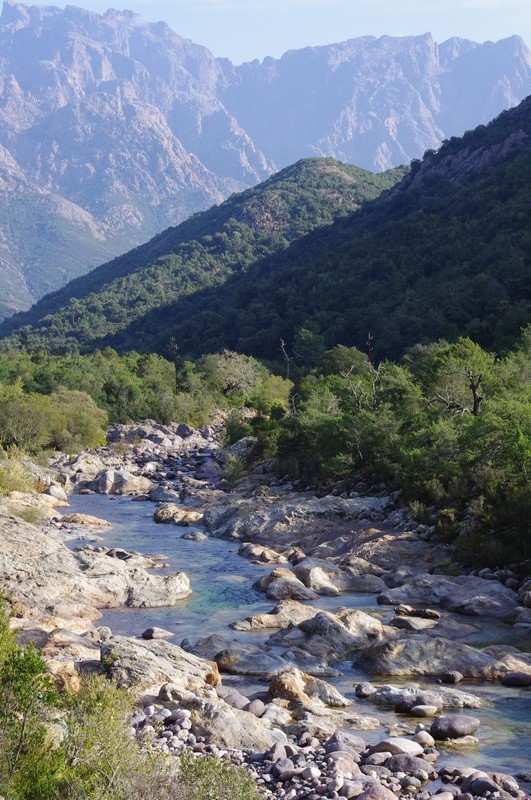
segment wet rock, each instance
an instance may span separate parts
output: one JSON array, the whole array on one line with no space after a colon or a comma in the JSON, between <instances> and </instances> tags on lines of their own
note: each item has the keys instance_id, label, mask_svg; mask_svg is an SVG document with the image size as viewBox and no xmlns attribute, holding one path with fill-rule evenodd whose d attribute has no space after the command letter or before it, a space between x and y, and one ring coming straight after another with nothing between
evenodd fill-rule
<instances>
[{"instance_id":1,"label":"wet rock","mask_svg":"<svg viewBox=\"0 0 531 800\"><path fill-rule=\"evenodd\" d=\"M475 734L481 724L478 718L466 715L446 715L440 717L433 722L430 728L430 733L435 740L456 739Z\"/></svg>"},{"instance_id":2,"label":"wet rock","mask_svg":"<svg viewBox=\"0 0 531 800\"><path fill-rule=\"evenodd\" d=\"M186 540L193 541L201 543L207 541L209 537L201 531L193 530L194 531L189 531L183 534L180 538Z\"/></svg>"},{"instance_id":3,"label":"wet rock","mask_svg":"<svg viewBox=\"0 0 531 800\"><path fill-rule=\"evenodd\" d=\"M450 684L456 684L460 682L464 679L464 675L458 671L453 671L445 672L440 676L443 683Z\"/></svg>"},{"instance_id":4,"label":"wet rock","mask_svg":"<svg viewBox=\"0 0 531 800\"><path fill-rule=\"evenodd\" d=\"M143 631L140 637L145 640L162 639L171 637L175 634L168 630L162 628L154 627L150 627Z\"/></svg>"},{"instance_id":5,"label":"wet rock","mask_svg":"<svg viewBox=\"0 0 531 800\"><path fill-rule=\"evenodd\" d=\"M503 676L501 680L502 684L507 686L518 687L531 687L531 672L527 673L521 672L510 672Z\"/></svg>"}]
</instances>

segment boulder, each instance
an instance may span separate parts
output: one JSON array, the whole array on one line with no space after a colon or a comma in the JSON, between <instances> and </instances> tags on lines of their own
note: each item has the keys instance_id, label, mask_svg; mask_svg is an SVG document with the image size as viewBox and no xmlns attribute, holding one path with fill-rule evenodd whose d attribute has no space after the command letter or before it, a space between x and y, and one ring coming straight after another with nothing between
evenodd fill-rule
<instances>
[{"instance_id":1,"label":"boulder","mask_svg":"<svg viewBox=\"0 0 531 800\"><path fill-rule=\"evenodd\" d=\"M405 639L393 639L366 645L355 654L355 664L365 669L372 675L414 675L437 676L456 670L463 674L466 678L475 678L485 680L498 680L509 670L502 662L488 653L461 643L441 638L426 638L417 634Z\"/></svg>"},{"instance_id":2,"label":"boulder","mask_svg":"<svg viewBox=\"0 0 531 800\"><path fill-rule=\"evenodd\" d=\"M64 503L68 503L68 496L63 486L57 483L51 483L48 487L44 493Z\"/></svg>"},{"instance_id":3,"label":"boulder","mask_svg":"<svg viewBox=\"0 0 531 800\"><path fill-rule=\"evenodd\" d=\"M158 523L167 523L185 526L198 523L204 517L202 512L192 508L188 508L171 503L163 503L157 507L154 516L154 521Z\"/></svg>"},{"instance_id":4,"label":"boulder","mask_svg":"<svg viewBox=\"0 0 531 800\"><path fill-rule=\"evenodd\" d=\"M192 652L201 657L209 659L217 663L221 671L231 674L254 675L268 677L289 668L291 664L288 660L277 654L271 653L263 646L242 643L217 634L202 638L194 642L189 639L182 640L181 645L185 650Z\"/></svg>"},{"instance_id":5,"label":"boulder","mask_svg":"<svg viewBox=\"0 0 531 800\"><path fill-rule=\"evenodd\" d=\"M269 613L260 614L256 614L231 624L231 628L238 631L273 629L282 629L297 625L303 621L315 616L319 613L319 609L311 606L305 605L295 600L283 600L276 605Z\"/></svg>"},{"instance_id":6,"label":"boulder","mask_svg":"<svg viewBox=\"0 0 531 800\"><path fill-rule=\"evenodd\" d=\"M263 752L267 750L276 743L286 743L287 739L284 733L276 728L264 717L259 718L247 712L230 706L225 702L214 697L207 698L190 695L180 704L191 711L192 733L197 736L203 736L208 743L213 743L218 747L232 749L246 749Z\"/></svg>"},{"instance_id":7,"label":"boulder","mask_svg":"<svg viewBox=\"0 0 531 800\"><path fill-rule=\"evenodd\" d=\"M181 501L181 496L179 492L163 486L157 486L150 491L149 496L150 500L157 503L162 503L179 504Z\"/></svg>"},{"instance_id":8,"label":"boulder","mask_svg":"<svg viewBox=\"0 0 531 800\"><path fill-rule=\"evenodd\" d=\"M390 757L384 762L384 766L393 773L402 772L408 775L414 775L420 771L427 773L428 776L433 776L435 771L431 763L419 757L407 754L398 754Z\"/></svg>"},{"instance_id":9,"label":"boulder","mask_svg":"<svg viewBox=\"0 0 531 800\"><path fill-rule=\"evenodd\" d=\"M498 582L472 576L449 577L424 573L414 577L396 588L386 590L378 596L378 603L394 605L408 603L437 604L448 610L475 616L486 615L503 618L516 608L518 598L514 591Z\"/></svg>"},{"instance_id":10,"label":"boulder","mask_svg":"<svg viewBox=\"0 0 531 800\"><path fill-rule=\"evenodd\" d=\"M315 704L336 707L345 707L351 705L351 701L341 695L337 689L325 681L304 673L296 668L292 668L275 677L271 682L269 688L269 693L272 698L279 698L294 702L298 702L310 706Z\"/></svg>"},{"instance_id":11,"label":"boulder","mask_svg":"<svg viewBox=\"0 0 531 800\"><path fill-rule=\"evenodd\" d=\"M174 692L185 691L191 692L203 689L207 686L217 686L220 682L219 672L216 664L194 656L176 645L160 640L144 641L121 636L113 636L101 644L101 662L107 674L121 686L132 687L136 690L143 690L156 687L157 693L161 684L171 684Z\"/></svg>"},{"instance_id":12,"label":"boulder","mask_svg":"<svg viewBox=\"0 0 531 800\"><path fill-rule=\"evenodd\" d=\"M423 746L412 740L402 737L390 737L370 747L369 754L384 752L392 755L405 754L409 756L420 756L423 752Z\"/></svg>"},{"instance_id":13,"label":"boulder","mask_svg":"<svg viewBox=\"0 0 531 800\"><path fill-rule=\"evenodd\" d=\"M154 627L150 627L145 630L141 633L141 638L145 640L161 639L170 638L175 634L168 630L162 628Z\"/></svg>"},{"instance_id":14,"label":"boulder","mask_svg":"<svg viewBox=\"0 0 531 800\"><path fill-rule=\"evenodd\" d=\"M284 564L288 562L288 558L287 557L268 547L250 542L245 542L240 545L238 552L239 555L252 561L260 563L265 563Z\"/></svg>"},{"instance_id":15,"label":"boulder","mask_svg":"<svg viewBox=\"0 0 531 800\"><path fill-rule=\"evenodd\" d=\"M274 600L284 600L288 599L297 600L314 600L318 598L318 594L304 586L302 582L296 578L292 571L285 568L279 567L271 572L270 574L257 580L253 586L258 591L265 592L267 597Z\"/></svg>"},{"instance_id":16,"label":"boulder","mask_svg":"<svg viewBox=\"0 0 531 800\"><path fill-rule=\"evenodd\" d=\"M73 513L62 516L62 522L71 525L92 527L107 528L113 527L109 521L85 514L79 513Z\"/></svg>"},{"instance_id":17,"label":"boulder","mask_svg":"<svg viewBox=\"0 0 531 800\"><path fill-rule=\"evenodd\" d=\"M527 673L523 672L510 672L502 677L502 684L513 687L531 687L531 672Z\"/></svg>"},{"instance_id":18,"label":"boulder","mask_svg":"<svg viewBox=\"0 0 531 800\"><path fill-rule=\"evenodd\" d=\"M273 645L281 645L285 648L297 648L307 652L313 656L325 658L329 661L342 659L369 641L383 636L383 627L380 621L368 614L357 609L340 608L336 614L321 612L297 625L278 632L270 637L269 642Z\"/></svg>"},{"instance_id":19,"label":"boulder","mask_svg":"<svg viewBox=\"0 0 531 800\"><path fill-rule=\"evenodd\" d=\"M435 740L457 739L462 737L474 735L480 725L480 721L478 718L466 715L445 715L435 719L430 728L430 733Z\"/></svg>"},{"instance_id":20,"label":"boulder","mask_svg":"<svg viewBox=\"0 0 531 800\"><path fill-rule=\"evenodd\" d=\"M125 470L105 469L96 475L95 479L88 484L88 488L98 493L105 494L141 494L148 493L153 487L153 483L147 478L141 476L137 476Z\"/></svg>"},{"instance_id":21,"label":"boulder","mask_svg":"<svg viewBox=\"0 0 531 800\"><path fill-rule=\"evenodd\" d=\"M389 789L378 783L373 783L360 794L357 796L357 800L396 800L396 795Z\"/></svg>"},{"instance_id":22,"label":"boulder","mask_svg":"<svg viewBox=\"0 0 531 800\"><path fill-rule=\"evenodd\" d=\"M435 689L429 690L421 689L417 686L399 687L392 685L382 685L370 694L370 700L376 704L393 706L408 710L423 701L429 700L431 704L435 705L439 708L478 708L482 706L482 701L480 697L460 690L440 686Z\"/></svg>"}]
</instances>

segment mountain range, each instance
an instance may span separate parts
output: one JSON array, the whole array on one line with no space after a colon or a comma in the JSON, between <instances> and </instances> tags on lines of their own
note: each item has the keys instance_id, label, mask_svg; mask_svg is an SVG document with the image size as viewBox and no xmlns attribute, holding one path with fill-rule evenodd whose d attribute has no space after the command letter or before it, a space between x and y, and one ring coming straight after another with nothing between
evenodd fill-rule
<instances>
[{"instance_id":1,"label":"mountain range","mask_svg":"<svg viewBox=\"0 0 531 800\"><path fill-rule=\"evenodd\" d=\"M32 310L0 324L0 335L11 335L10 343L62 351L112 346L120 350L165 351L172 339L184 354L196 355L228 348L270 360L278 359L281 339L289 348L303 329L329 347L339 343L364 348L368 331L373 336L375 357L399 357L410 345L468 335L484 346L501 350L512 345L522 326L531 321L530 253L531 161L531 97L489 124L447 141L441 148L412 163L411 168L375 175L326 159L303 161L254 188L157 236L154 240L44 298Z\"/></svg>"},{"instance_id":2,"label":"mountain range","mask_svg":"<svg viewBox=\"0 0 531 800\"><path fill-rule=\"evenodd\" d=\"M279 59L268 58L238 66L177 35L165 23L149 23L131 12L111 10L101 15L72 6L64 8L31 6L5 0L0 20L0 317L28 307L34 300L159 232L265 178L302 157L329 156L378 172L408 162L448 138L487 120L526 97L531 85L531 54L517 35L493 44L451 39L439 45L428 35L408 37L363 37L328 46L291 51Z\"/></svg>"}]
</instances>

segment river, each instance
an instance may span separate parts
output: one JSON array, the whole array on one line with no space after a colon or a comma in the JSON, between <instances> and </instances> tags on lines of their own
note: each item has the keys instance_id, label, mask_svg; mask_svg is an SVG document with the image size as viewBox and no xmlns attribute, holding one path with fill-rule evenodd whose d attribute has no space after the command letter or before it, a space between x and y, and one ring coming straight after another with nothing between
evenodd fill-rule
<instances>
[{"instance_id":1,"label":"river","mask_svg":"<svg viewBox=\"0 0 531 800\"><path fill-rule=\"evenodd\" d=\"M190 576L193 594L174 608L105 610L100 625L107 625L117 634L139 636L146 627L158 626L174 632L174 643L179 644L185 637L198 638L218 632L249 643L261 643L270 633L235 632L227 628L230 623L253 614L270 610L274 603L252 589L252 583L272 567L254 564L239 556L237 543L214 538L199 542L180 538L187 529L171 525L155 524L152 517L155 506L149 502L132 502L130 498L99 495L74 495L70 501L72 510L110 520L114 527L101 535L105 544L148 554L165 554L168 565L162 572L184 571ZM445 746L441 745L441 764L447 762L459 767L470 766L514 774L531 771L531 690L505 687L497 683L461 682L458 687L480 696L486 701L484 708L467 712L480 717L479 746L448 750L445 758ZM354 693L355 684L368 677L344 661L339 667L340 676L328 679L344 694L358 704L358 713L379 717L384 724L399 719L393 712L356 699ZM465 641L476 646L498 643L517 644L518 630L495 620L481 620L482 630ZM346 605L382 615L386 610L376 605L375 594L347 593L339 597L324 597L311 603L327 610ZM224 676L223 683L234 682L245 693L267 687L254 679ZM433 688L433 681L420 679L380 681L374 683L414 684ZM381 736L381 730L362 733L366 741L377 741Z\"/></svg>"}]
</instances>

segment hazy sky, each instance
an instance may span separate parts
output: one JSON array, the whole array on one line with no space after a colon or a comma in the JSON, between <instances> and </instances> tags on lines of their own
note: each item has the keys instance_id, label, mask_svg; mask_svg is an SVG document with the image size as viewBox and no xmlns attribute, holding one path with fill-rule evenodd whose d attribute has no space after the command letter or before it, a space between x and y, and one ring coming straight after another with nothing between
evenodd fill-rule
<instances>
[{"instance_id":1,"label":"hazy sky","mask_svg":"<svg viewBox=\"0 0 531 800\"><path fill-rule=\"evenodd\" d=\"M109 6L132 10L152 20L164 20L179 34L207 47L217 56L225 56L237 63L268 55L279 56L286 51L310 45L328 44L363 35L404 35L431 32L439 43L453 35L478 41L495 40L519 33L531 46L531 0L123 0L118 4L113 0L71 0L71 4L104 12ZM65 5L60 2L36 0L37 5Z\"/></svg>"}]
</instances>

